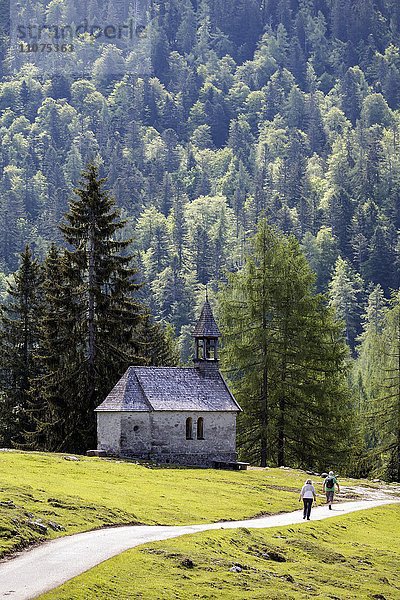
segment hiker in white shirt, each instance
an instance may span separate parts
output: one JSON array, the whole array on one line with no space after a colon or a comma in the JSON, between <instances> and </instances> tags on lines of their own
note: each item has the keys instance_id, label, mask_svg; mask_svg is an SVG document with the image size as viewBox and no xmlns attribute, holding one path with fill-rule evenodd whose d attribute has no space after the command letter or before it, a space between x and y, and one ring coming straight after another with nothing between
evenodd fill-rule
<instances>
[{"instance_id":1,"label":"hiker in white shirt","mask_svg":"<svg viewBox=\"0 0 400 600\"><path fill-rule=\"evenodd\" d=\"M300 494L299 501L303 500L304 509L303 512L303 519L310 520L311 511L313 499L316 503L316 494L314 486L311 479L307 479L301 490Z\"/></svg>"}]
</instances>

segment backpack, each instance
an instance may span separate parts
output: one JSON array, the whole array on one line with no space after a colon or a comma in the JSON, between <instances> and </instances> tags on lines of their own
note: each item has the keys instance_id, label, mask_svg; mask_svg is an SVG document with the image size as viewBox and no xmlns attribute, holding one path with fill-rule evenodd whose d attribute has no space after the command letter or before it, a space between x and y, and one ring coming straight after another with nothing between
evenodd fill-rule
<instances>
[{"instance_id":1,"label":"backpack","mask_svg":"<svg viewBox=\"0 0 400 600\"><path fill-rule=\"evenodd\" d=\"M333 477L327 477L325 481L325 489L328 490L332 490L334 489L335 481Z\"/></svg>"}]
</instances>

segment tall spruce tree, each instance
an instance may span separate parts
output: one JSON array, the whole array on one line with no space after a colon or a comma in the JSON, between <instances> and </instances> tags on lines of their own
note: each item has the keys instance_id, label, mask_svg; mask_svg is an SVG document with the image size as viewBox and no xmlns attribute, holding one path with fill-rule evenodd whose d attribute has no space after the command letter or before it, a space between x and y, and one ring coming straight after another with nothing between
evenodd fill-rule
<instances>
[{"instance_id":1,"label":"tall spruce tree","mask_svg":"<svg viewBox=\"0 0 400 600\"><path fill-rule=\"evenodd\" d=\"M24 432L24 447L32 450L61 451L68 448L69 438L79 424L79 415L69 400L70 378L70 367L73 363L76 350L74 346L74 328L76 316L75 312L70 310L70 289L65 276L65 266L64 255L56 246L52 244L42 267L42 307L38 322L38 343L35 354L37 365L37 373L30 381L30 393L26 411L29 416L30 429ZM71 372L72 379L75 373Z\"/></svg>"},{"instance_id":2,"label":"tall spruce tree","mask_svg":"<svg viewBox=\"0 0 400 600\"><path fill-rule=\"evenodd\" d=\"M41 309L41 277L39 264L33 256L28 245L20 256L20 266L8 288L8 301L1 306L1 327L0 334L2 395L0 409L0 437L2 445L6 446L17 445L23 441L23 432L30 427L29 419L26 410L29 400L30 379L37 374L37 363L35 354L39 338L39 317Z\"/></svg>"},{"instance_id":3,"label":"tall spruce tree","mask_svg":"<svg viewBox=\"0 0 400 600\"><path fill-rule=\"evenodd\" d=\"M76 190L77 199L72 200L61 229L68 246L65 257L65 281L69 290L68 297L64 296L67 321L70 326L70 351L64 366L64 400L68 401L68 410L75 415L73 430L66 432L64 448L80 453L95 444L95 418L93 410L102 401L129 364L142 363L135 331L143 317L143 307L133 298L139 286L135 281L136 271L131 265L132 258L128 251L130 240L122 240L120 234L126 223L121 218L113 200L104 190L105 180L99 178L97 169L92 163L83 174L81 187Z\"/></svg>"},{"instance_id":4,"label":"tall spruce tree","mask_svg":"<svg viewBox=\"0 0 400 600\"><path fill-rule=\"evenodd\" d=\"M351 428L351 418L345 379L347 351L338 325L320 295L314 295L314 277L295 239L283 237L261 220L258 232L252 242L251 250L241 270L229 276L229 281L220 294L220 315L224 330L223 360L235 393L244 410L239 421L239 443L244 457L261 465L272 464L320 468L332 463L345 462L347 433Z\"/></svg>"}]
</instances>

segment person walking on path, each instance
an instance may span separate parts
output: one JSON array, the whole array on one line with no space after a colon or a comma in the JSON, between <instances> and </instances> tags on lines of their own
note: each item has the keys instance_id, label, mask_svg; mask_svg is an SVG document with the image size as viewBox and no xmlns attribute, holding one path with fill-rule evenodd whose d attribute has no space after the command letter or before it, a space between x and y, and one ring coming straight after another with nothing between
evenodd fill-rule
<instances>
[{"instance_id":1,"label":"person walking on path","mask_svg":"<svg viewBox=\"0 0 400 600\"><path fill-rule=\"evenodd\" d=\"M323 491L326 495L327 502L329 506L329 510L332 510L332 504L334 499L335 487L336 484L337 488L337 492L340 493L340 488L336 478L333 471L330 471L327 477L325 478L323 486Z\"/></svg>"},{"instance_id":2,"label":"person walking on path","mask_svg":"<svg viewBox=\"0 0 400 600\"><path fill-rule=\"evenodd\" d=\"M303 510L303 519L310 520L310 517L313 500L316 502L316 494L314 486L311 479L307 479L301 490L300 494L299 501L303 500L304 509Z\"/></svg>"}]
</instances>

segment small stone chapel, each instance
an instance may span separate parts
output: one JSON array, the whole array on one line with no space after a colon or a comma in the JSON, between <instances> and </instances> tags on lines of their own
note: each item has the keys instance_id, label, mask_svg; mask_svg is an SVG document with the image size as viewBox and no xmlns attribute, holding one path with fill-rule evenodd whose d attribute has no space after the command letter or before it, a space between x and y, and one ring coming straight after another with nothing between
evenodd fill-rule
<instances>
[{"instance_id":1,"label":"small stone chapel","mask_svg":"<svg viewBox=\"0 0 400 600\"><path fill-rule=\"evenodd\" d=\"M221 335L207 297L193 335L195 342L194 367L185 368L157 367L130 367L105 400L96 410L97 418L98 451L103 451L109 455L155 461L164 464L177 464L210 467L217 461L236 462L236 418L241 409L229 389L219 370L218 353L218 342Z\"/></svg>"}]
</instances>

